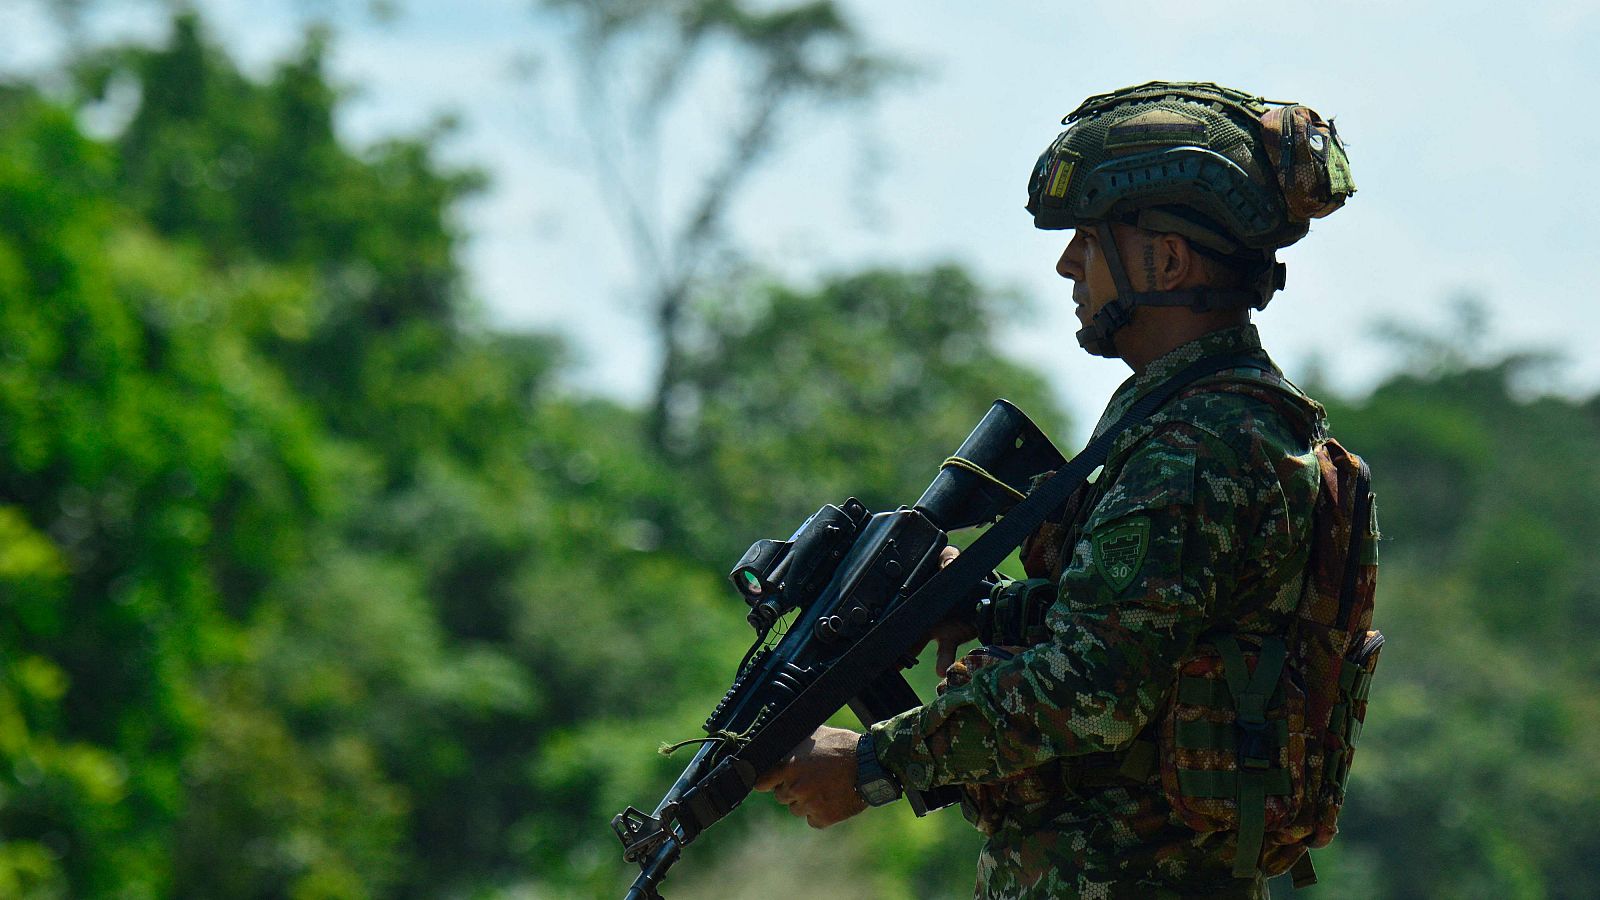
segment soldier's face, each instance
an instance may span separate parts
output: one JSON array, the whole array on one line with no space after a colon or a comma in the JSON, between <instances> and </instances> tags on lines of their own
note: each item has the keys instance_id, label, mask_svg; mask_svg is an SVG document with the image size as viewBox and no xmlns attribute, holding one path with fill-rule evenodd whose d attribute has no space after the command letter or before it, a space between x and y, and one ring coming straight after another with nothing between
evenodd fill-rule
<instances>
[{"instance_id":1,"label":"soldier's face","mask_svg":"<svg viewBox=\"0 0 1600 900\"><path fill-rule=\"evenodd\" d=\"M1075 306L1075 314L1083 326L1088 326L1095 313L1116 296L1116 288L1106 260L1100 249L1098 237L1091 228L1076 229L1056 265L1057 274L1073 282L1072 296Z\"/></svg>"}]
</instances>

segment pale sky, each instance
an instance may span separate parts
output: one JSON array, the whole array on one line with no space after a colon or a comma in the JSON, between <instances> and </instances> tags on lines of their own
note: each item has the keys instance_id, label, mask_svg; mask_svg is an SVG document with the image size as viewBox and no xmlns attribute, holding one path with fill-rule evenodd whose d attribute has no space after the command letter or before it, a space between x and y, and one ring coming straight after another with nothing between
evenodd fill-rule
<instances>
[{"instance_id":1,"label":"pale sky","mask_svg":"<svg viewBox=\"0 0 1600 900\"><path fill-rule=\"evenodd\" d=\"M1082 428L1126 373L1119 362L1087 358L1075 347L1068 286L1052 270L1066 235L1034 231L1022 207L1027 172L1065 114L1087 95L1155 78L1217 81L1334 115L1348 144L1359 193L1281 257L1289 266L1288 286L1257 319L1268 347L1293 378L1317 354L1335 385L1358 392L1389 371L1394 355L1372 333L1378 319L1441 327L1452 298L1469 293L1487 300L1496 347L1558 349L1569 359L1565 390L1600 390L1600 309L1584 281L1598 239L1600 118L1592 111L1600 70L1600 3L1350 2L1335 5L1227 0L957 4L885 0L844 0L844 6L875 44L923 67L924 75L888 90L860 117L801 121L737 210L733 233L755 261L797 280L874 265L911 268L949 259L966 264L985 282L1032 296L1035 315L1006 332L1012 353L1045 373ZM484 166L495 183L489 194L463 211L472 288L497 324L561 332L578 350L577 385L625 399L641 398L655 367L630 264L578 153L557 151L560 80L519 81L510 74L518 55L549 52L552 33L533 24L527 0L402 0L399 20L379 27L350 16L334 48L335 73L358 90L341 127L357 142L415 129L443 111L456 112L465 126L449 145L450 158ZM200 4L228 44L254 68L294 46L299 18L337 3L213 0ZM0 0L0 56L23 68L49 53L50 37L28 0ZM674 120L683 161L716 142L721 104L710 96ZM101 27L159 34L165 24L151 4L127 0Z\"/></svg>"}]
</instances>

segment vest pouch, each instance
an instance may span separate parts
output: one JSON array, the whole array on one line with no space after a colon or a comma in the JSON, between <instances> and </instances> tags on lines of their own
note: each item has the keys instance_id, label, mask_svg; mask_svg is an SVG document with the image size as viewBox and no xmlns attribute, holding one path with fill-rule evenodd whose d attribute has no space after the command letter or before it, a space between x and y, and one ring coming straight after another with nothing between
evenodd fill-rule
<instances>
[{"instance_id":1,"label":"vest pouch","mask_svg":"<svg viewBox=\"0 0 1600 900\"><path fill-rule=\"evenodd\" d=\"M1173 701L1161 722L1159 744L1163 789L1178 819L1199 833L1238 832L1241 856L1253 872L1259 869L1270 876L1285 870L1294 862L1271 851L1289 835L1304 804L1307 742L1306 692L1298 674L1288 664L1283 638L1275 636L1225 635L1202 641L1181 665ZM1273 838L1264 849L1263 844L1268 834Z\"/></svg>"},{"instance_id":2,"label":"vest pouch","mask_svg":"<svg viewBox=\"0 0 1600 900\"><path fill-rule=\"evenodd\" d=\"M1343 659L1340 669L1337 701L1332 710L1325 740L1318 820L1308 846L1314 848L1325 846L1337 832L1337 819L1344 801L1346 785L1366 713L1371 682L1385 638L1380 631L1370 630L1352 653Z\"/></svg>"}]
</instances>

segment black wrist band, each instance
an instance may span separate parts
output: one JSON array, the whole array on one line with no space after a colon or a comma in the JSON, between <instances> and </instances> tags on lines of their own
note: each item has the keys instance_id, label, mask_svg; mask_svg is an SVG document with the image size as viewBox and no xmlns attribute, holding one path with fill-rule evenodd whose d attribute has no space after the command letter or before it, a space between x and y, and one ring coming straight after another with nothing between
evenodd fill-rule
<instances>
[{"instance_id":1,"label":"black wrist band","mask_svg":"<svg viewBox=\"0 0 1600 900\"><path fill-rule=\"evenodd\" d=\"M896 779L882 767L877 757L871 734L861 735L856 748L857 772L856 791L869 806L884 806L902 796L902 788Z\"/></svg>"}]
</instances>

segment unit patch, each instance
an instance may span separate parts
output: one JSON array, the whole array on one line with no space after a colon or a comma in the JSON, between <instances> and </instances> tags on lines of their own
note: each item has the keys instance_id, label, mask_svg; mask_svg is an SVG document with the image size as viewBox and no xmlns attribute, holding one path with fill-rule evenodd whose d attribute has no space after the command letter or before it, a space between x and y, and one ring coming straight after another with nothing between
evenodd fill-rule
<instances>
[{"instance_id":1,"label":"unit patch","mask_svg":"<svg viewBox=\"0 0 1600 900\"><path fill-rule=\"evenodd\" d=\"M1151 525L1149 518L1138 516L1119 521L1094 536L1092 546L1092 557L1096 568L1114 591L1121 592L1131 584L1139 571L1148 550Z\"/></svg>"},{"instance_id":2,"label":"unit patch","mask_svg":"<svg viewBox=\"0 0 1600 900\"><path fill-rule=\"evenodd\" d=\"M1069 188L1072 175L1076 164L1076 160L1058 159L1054 163L1048 182L1048 191L1049 195L1058 199L1066 196Z\"/></svg>"}]
</instances>

